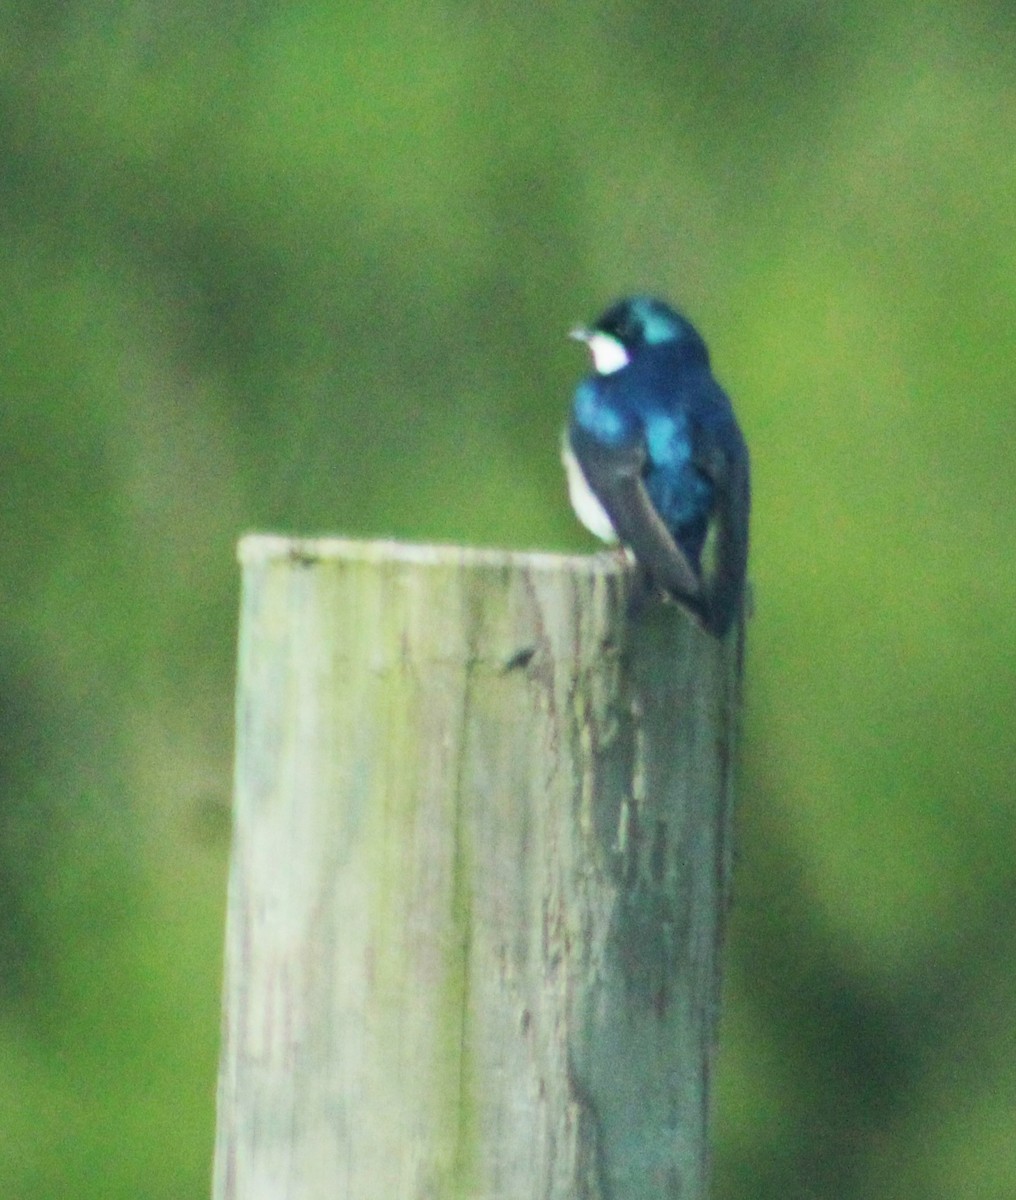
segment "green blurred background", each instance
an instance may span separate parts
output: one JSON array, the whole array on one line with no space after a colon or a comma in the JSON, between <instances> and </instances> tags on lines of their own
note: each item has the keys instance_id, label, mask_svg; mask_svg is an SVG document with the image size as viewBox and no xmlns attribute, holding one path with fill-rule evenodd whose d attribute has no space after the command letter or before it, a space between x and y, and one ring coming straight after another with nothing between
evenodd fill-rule
<instances>
[{"instance_id":1,"label":"green blurred background","mask_svg":"<svg viewBox=\"0 0 1016 1200\"><path fill-rule=\"evenodd\" d=\"M559 424L585 359L564 332L631 288L657 290L688 311L703 330L753 446L755 584L737 879L717 1103L716 1200L1016 1196L1016 870L1014 866L1014 364L1016 317L1016 14L1011 3L636 3L511 7L479 3L0 3L0 1096L0 1197L195 1200L209 1191L228 823L238 534L249 529L382 535L516 547L594 549L569 512L557 456Z\"/></svg>"}]
</instances>

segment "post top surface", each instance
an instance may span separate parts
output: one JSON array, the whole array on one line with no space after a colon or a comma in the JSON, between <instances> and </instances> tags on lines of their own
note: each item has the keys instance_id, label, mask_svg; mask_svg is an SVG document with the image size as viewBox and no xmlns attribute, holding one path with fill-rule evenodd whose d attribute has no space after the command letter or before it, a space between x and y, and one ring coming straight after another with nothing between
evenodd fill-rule
<instances>
[{"instance_id":1,"label":"post top surface","mask_svg":"<svg viewBox=\"0 0 1016 1200\"><path fill-rule=\"evenodd\" d=\"M626 552L583 555L470 547L457 545L404 542L391 539L355 539L332 536L322 537L305 537L255 533L245 535L239 540L237 552L239 563L246 565L281 560L299 561L307 564L317 561L337 561L443 567L453 566L536 571L561 571L586 573L593 576L619 576L626 572Z\"/></svg>"}]
</instances>

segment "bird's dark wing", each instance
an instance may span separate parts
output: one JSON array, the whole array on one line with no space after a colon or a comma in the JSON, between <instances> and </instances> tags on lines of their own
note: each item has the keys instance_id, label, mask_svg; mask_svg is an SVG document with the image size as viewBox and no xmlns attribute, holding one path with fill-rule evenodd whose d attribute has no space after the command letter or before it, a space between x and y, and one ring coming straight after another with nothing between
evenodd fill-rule
<instances>
[{"instance_id":1,"label":"bird's dark wing","mask_svg":"<svg viewBox=\"0 0 1016 1200\"><path fill-rule=\"evenodd\" d=\"M707 628L718 637L724 636L738 615L742 603L748 555L750 504L750 474L748 452L739 432L735 428L729 431L729 446L712 440L696 448L693 463L714 485L715 504L713 518L716 534L715 564L702 584L704 617Z\"/></svg>"},{"instance_id":2,"label":"bird's dark wing","mask_svg":"<svg viewBox=\"0 0 1016 1200\"><path fill-rule=\"evenodd\" d=\"M631 549L642 568L648 572L654 583L691 608L700 618L704 619L700 579L688 559L677 544L654 507L646 491L642 476L646 461L646 448L641 440L620 447L606 446L574 424L570 432L571 447L590 487L609 517L620 542Z\"/></svg>"}]
</instances>

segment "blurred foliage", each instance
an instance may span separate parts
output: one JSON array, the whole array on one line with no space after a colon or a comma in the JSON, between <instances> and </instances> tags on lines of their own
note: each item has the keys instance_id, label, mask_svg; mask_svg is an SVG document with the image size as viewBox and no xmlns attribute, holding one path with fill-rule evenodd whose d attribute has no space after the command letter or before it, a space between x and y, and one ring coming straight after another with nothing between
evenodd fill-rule
<instances>
[{"instance_id":1,"label":"blurred foliage","mask_svg":"<svg viewBox=\"0 0 1016 1200\"><path fill-rule=\"evenodd\" d=\"M1016 682L1013 363L1016 356L1016 14L1009 3L735 3L510 7L456 0L363 4L0 2L0 512L0 1196L163 1199L206 1196L211 1152L230 761L237 534L252 528L566 548L589 546L568 512L557 458L558 426L584 362L562 333L632 287L664 293L700 323L749 433L755 470L754 585L740 854L718 1101L716 1198L1011 1197L1016 1191L1016 1023L1013 688Z\"/></svg>"}]
</instances>

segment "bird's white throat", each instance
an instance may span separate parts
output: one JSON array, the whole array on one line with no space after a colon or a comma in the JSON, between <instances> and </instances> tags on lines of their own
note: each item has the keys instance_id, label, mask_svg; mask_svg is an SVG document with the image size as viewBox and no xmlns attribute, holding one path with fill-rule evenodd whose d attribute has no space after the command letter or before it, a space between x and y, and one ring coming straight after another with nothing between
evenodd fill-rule
<instances>
[{"instance_id":1,"label":"bird's white throat","mask_svg":"<svg viewBox=\"0 0 1016 1200\"><path fill-rule=\"evenodd\" d=\"M609 375L619 370L628 364L630 358L625 348L619 340L611 335L598 331L593 333L588 337L587 342L596 371L601 375Z\"/></svg>"}]
</instances>

